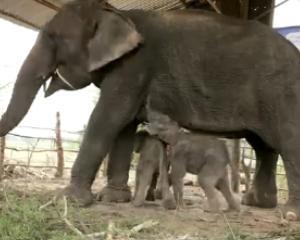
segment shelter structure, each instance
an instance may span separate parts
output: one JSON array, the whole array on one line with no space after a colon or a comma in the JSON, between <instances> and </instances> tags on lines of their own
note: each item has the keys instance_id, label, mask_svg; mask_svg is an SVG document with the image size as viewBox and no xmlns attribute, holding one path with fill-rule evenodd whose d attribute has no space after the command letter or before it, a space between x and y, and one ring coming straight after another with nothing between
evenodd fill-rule
<instances>
[{"instance_id":1,"label":"shelter structure","mask_svg":"<svg viewBox=\"0 0 300 240\"><path fill-rule=\"evenodd\" d=\"M241 18L257 19L267 24L270 24L272 20L272 8L275 0L108 0L109 3L115 7L122 10L136 9L155 10L165 11L166 10L189 8L197 8L210 10L214 11L219 9L222 14L228 15ZM0 17L7 19L21 25L35 29L40 29L63 5L72 0L0 0Z\"/></svg>"}]
</instances>

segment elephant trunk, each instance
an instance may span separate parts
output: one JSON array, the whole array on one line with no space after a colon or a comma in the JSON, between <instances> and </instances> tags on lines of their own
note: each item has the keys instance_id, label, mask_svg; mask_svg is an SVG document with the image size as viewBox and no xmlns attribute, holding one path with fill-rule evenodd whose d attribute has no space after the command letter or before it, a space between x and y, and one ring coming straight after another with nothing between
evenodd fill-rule
<instances>
[{"instance_id":1,"label":"elephant trunk","mask_svg":"<svg viewBox=\"0 0 300 240\"><path fill-rule=\"evenodd\" d=\"M50 41L44 34L40 34L35 44L23 64L19 73L14 87L12 96L6 111L2 116L0 123L0 136L4 136L11 130L19 124L28 111L34 99L40 88L50 75L54 67L53 46L51 46Z\"/></svg>"}]
</instances>

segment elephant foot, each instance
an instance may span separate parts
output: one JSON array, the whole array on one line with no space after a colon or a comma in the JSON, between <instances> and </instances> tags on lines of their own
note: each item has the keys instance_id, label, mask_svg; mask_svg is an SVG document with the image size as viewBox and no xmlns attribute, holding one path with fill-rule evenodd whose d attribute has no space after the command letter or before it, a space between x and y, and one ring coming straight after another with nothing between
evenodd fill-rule
<instances>
[{"instance_id":1,"label":"elephant foot","mask_svg":"<svg viewBox=\"0 0 300 240\"><path fill-rule=\"evenodd\" d=\"M157 199L161 200L163 197L162 190L160 189L156 189L155 192L155 199Z\"/></svg>"},{"instance_id":2,"label":"elephant foot","mask_svg":"<svg viewBox=\"0 0 300 240\"><path fill-rule=\"evenodd\" d=\"M241 207L239 203L234 203L234 205L230 206L226 209L226 212L230 212L234 211L239 212L241 209Z\"/></svg>"},{"instance_id":3,"label":"elephant foot","mask_svg":"<svg viewBox=\"0 0 300 240\"><path fill-rule=\"evenodd\" d=\"M283 214L286 220L291 221L300 221L300 201L288 201L284 207L283 208Z\"/></svg>"},{"instance_id":4,"label":"elephant foot","mask_svg":"<svg viewBox=\"0 0 300 240\"><path fill-rule=\"evenodd\" d=\"M146 196L146 200L149 201L155 201L156 197L155 199L155 193L153 189L149 190L151 189L149 189Z\"/></svg>"},{"instance_id":5,"label":"elephant foot","mask_svg":"<svg viewBox=\"0 0 300 240\"><path fill-rule=\"evenodd\" d=\"M132 201L133 206L136 207L141 207L144 203L144 201L140 199L136 198Z\"/></svg>"},{"instance_id":6,"label":"elephant foot","mask_svg":"<svg viewBox=\"0 0 300 240\"><path fill-rule=\"evenodd\" d=\"M71 184L65 188L60 192L56 195L57 200L58 199L63 197L64 196L65 196L70 200L73 202L77 203L79 206L84 207L91 205L93 202L93 196L90 189L85 188L74 184Z\"/></svg>"},{"instance_id":7,"label":"elephant foot","mask_svg":"<svg viewBox=\"0 0 300 240\"><path fill-rule=\"evenodd\" d=\"M167 198L162 201L162 205L165 209L170 210L176 209L176 203L173 197L169 197L171 198Z\"/></svg>"},{"instance_id":8,"label":"elephant foot","mask_svg":"<svg viewBox=\"0 0 300 240\"><path fill-rule=\"evenodd\" d=\"M275 194L269 194L265 192L260 194L254 191L255 190L251 190L244 194L244 195L242 198L242 204L245 205L258 207L265 208L273 208L277 206L277 195Z\"/></svg>"},{"instance_id":9,"label":"elephant foot","mask_svg":"<svg viewBox=\"0 0 300 240\"><path fill-rule=\"evenodd\" d=\"M119 202L117 203L124 202L130 202L131 200L131 192L129 187L127 186L121 188L107 185L109 186L104 187L97 195L96 199L99 201L108 202Z\"/></svg>"},{"instance_id":10,"label":"elephant foot","mask_svg":"<svg viewBox=\"0 0 300 240\"><path fill-rule=\"evenodd\" d=\"M211 200L207 200L204 202L203 209L204 212L213 213L221 213L222 211L219 204L219 200L217 199L213 199Z\"/></svg>"}]
</instances>

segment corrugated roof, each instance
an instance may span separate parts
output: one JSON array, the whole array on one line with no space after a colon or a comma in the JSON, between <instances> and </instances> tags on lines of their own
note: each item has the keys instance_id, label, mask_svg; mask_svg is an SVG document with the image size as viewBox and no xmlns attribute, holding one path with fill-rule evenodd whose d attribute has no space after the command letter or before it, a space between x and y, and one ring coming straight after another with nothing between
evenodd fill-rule
<instances>
[{"instance_id":1,"label":"corrugated roof","mask_svg":"<svg viewBox=\"0 0 300 240\"><path fill-rule=\"evenodd\" d=\"M109 3L110 3L114 6L120 9L128 10L131 9L140 9L153 10L160 9L158 10L167 9L172 9L176 8L183 7L182 3L178 0L110 0Z\"/></svg>"},{"instance_id":2,"label":"corrugated roof","mask_svg":"<svg viewBox=\"0 0 300 240\"><path fill-rule=\"evenodd\" d=\"M68 2L71 0L0 0L0 16L14 22L30 27L35 28L39 28L45 24L56 12L63 4ZM108 2L117 8L125 10L134 9L159 10L166 10L184 7L180 0L109 0Z\"/></svg>"}]
</instances>

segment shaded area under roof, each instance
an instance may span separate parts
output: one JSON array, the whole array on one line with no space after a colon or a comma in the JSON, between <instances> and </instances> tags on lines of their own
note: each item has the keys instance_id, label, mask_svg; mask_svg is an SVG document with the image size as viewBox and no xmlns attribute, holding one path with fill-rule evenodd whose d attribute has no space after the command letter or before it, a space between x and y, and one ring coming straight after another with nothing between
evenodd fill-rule
<instances>
[{"instance_id":1,"label":"shaded area under roof","mask_svg":"<svg viewBox=\"0 0 300 240\"><path fill-rule=\"evenodd\" d=\"M57 11L65 3L69 2L71 0L0 0L0 17L1 17L19 24L36 29L41 28ZM108 2L117 8L126 10L131 9L161 10L167 10L172 9L183 8L184 6L180 0L109 0Z\"/></svg>"}]
</instances>

